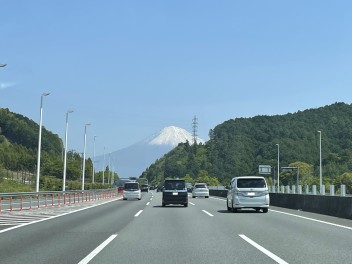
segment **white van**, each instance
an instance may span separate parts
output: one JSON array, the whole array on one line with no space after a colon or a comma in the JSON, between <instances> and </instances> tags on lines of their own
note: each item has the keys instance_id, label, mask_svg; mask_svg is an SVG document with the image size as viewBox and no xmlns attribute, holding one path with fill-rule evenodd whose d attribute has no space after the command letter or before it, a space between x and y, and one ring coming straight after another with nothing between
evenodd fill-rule
<instances>
[{"instance_id":1,"label":"white van","mask_svg":"<svg viewBox=\"0 0 352 264\"><path fill-rule=\"evenodd\" d=\"M141 199L141 190L138 182L126 182L125 184L124 182L123 200L134 199L142 200Z\"/></svg>"},{"instance_id":2,"label":"white van","mask_svg":"<svg viewBox=\"0 0 352 264\"><path fill-rule=\"evenodd\" d=\"M267 184L264 177L258 176L242 176L232 178L230 186L228 191L227 198L227 210L230 211L237 212L238 209L247 208L254 208L257 212L261 210L265 213L269 212L268 211L270 201L268 189Z\"/></svg>"}]
</instances>

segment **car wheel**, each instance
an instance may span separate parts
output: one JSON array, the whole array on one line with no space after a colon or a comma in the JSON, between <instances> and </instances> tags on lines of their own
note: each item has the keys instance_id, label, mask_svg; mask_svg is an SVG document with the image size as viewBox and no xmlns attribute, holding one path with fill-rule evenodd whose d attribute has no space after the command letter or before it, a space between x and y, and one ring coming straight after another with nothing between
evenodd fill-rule
<instances>
[{"instance_id":1,"label":"car wheel","mask_svg":"<svg viewBox=\"0 0 352 264\"><path fill-rule=\"evenodd\" d=\"M138 198L138 200L141 200L141 198Z\"/></svg>"},{"instance_id":2,"label":"car wheel","mask_svg":"<svg viewBox=\"0 0 352 264\"><path fill-rule=\"evenodd\" d=\"M263 213L267 213L268 212L268 208L263 208L262 211L263 209Z\"/></svg>"},{"instance_id":3,"label":"car wheel","mask_svg":"<svg viewBox=\"0 0 352 264\"><path fill-rule=\"evenodd\" d=\"M195 198L197 196L192 196L192 198Z\"/></svg>"},{"instance_id":4,"label":"car wheel","mask_svg":"<svg viewBox=\"0 0 352 264\"><path fill-rule=\"evenodd\" d=\"M162 203L162 207L165 207L165 203Z\"/></svg>"},{"instance_id":5,"label":"car wheel","mask_svg":"<svg viewBox=\"0 0 352 264\"><path fill-rule=\"evenodd\" d=\"M127 200L127 198L123 198L123 200Z\"/></svg>"},{"instance_id":6,"label":"car wheel","mask_svg":"<svg viewBox=\"0 0 352 264\"><path fill-rule=\"evenodd\" d=\"M226 204L227 206L227 211L229 211L230 213L231 209L228 205L228 199Z\"/></svg>"},{"instance_id":7,"label":"car wheel","mask_svg":"<svg viewBox=\"0 0 352 264\"><path fill-rule=\"evenodd\" d=\"M205 198L209 198L209 196L205 196Z\"/></svg>"},{"instance_id":8,"label":"car wheel","mask_svg":"<svg viewBox=\"0 0 352 264\"><path fill-rule=\"evenodd\" d=\"M187 203L183 205L185 206L183 207L188 207L188 203Z\"/></svg>"},{"instance_id":9,"label":"car wheel","mask_svg":"<svg viewBox=\"0 0 352 264\"><path fill-rule=\"evenodd\" d=\"M232 203L232 211L233 213L237 213L238 212L237 208L234 208Z\"/></svg>"}]
</instances>

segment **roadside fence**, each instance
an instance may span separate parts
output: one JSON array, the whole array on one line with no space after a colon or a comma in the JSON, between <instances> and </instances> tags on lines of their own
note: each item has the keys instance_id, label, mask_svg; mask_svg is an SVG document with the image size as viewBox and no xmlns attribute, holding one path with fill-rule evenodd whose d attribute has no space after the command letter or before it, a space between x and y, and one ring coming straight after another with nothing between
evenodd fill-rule
<instances>
[{"instance_id":1,"label":"roadside fence","mask_svg":"<svg viewBox=\"0 0 352 264\"><path fill-rule=\"evenodd\" d=\"M107 199L116 198L121 195L117 188L112 189L98 190L81 190L69 191L61 192L63 191L43 192L0 193L0 213L5 212L19 211L26 210L30 210L39 208L43 208L67 206L71 206L82 203L86 203L93 202L99 200Z\"/></svg>"}]
</instances>

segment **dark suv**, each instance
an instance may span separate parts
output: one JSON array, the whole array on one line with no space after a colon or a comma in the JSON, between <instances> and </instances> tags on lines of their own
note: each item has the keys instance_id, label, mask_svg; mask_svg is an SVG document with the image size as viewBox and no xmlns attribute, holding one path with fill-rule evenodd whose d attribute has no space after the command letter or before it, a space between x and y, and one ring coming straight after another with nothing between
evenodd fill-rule
<instances>
[{"instance_id":1,"label":"dark suv","mask_svg":"<svg viewBox=\"0 0 352 264\"><path fill-rule=\"evenodd\" d=\"M188 207L188 195L185 182L184 180L174 179L167 179L169 180L165 180L164 185L162 196L162 205L163 207L170 204L180 204L186 206L184 207Z\"/></svg>"}]
</instances>

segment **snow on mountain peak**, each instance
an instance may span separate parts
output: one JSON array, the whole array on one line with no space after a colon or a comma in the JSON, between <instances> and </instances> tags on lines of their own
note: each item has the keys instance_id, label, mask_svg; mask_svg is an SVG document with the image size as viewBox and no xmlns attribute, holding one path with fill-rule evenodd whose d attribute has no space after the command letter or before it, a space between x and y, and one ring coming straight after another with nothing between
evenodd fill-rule
<instances>
[{"instance_id":1,"label":"snow on mountain peak","mask_svg":"<svg viewBox=\"0 0 352 264\"><path fill-rule=\"evenodd\" d=\"M187 140L191 145L193 142L193 138L192 134L184 129L178 127L172 126L168 126L170 127L166 127L159 131L159 133L155 134L148 142L148 144L153 145L170 145L174 147L178 145L180 143L185 143ZM205 142L201 139L197 138L197 142Z\"/></svg>"}]
</instances>

